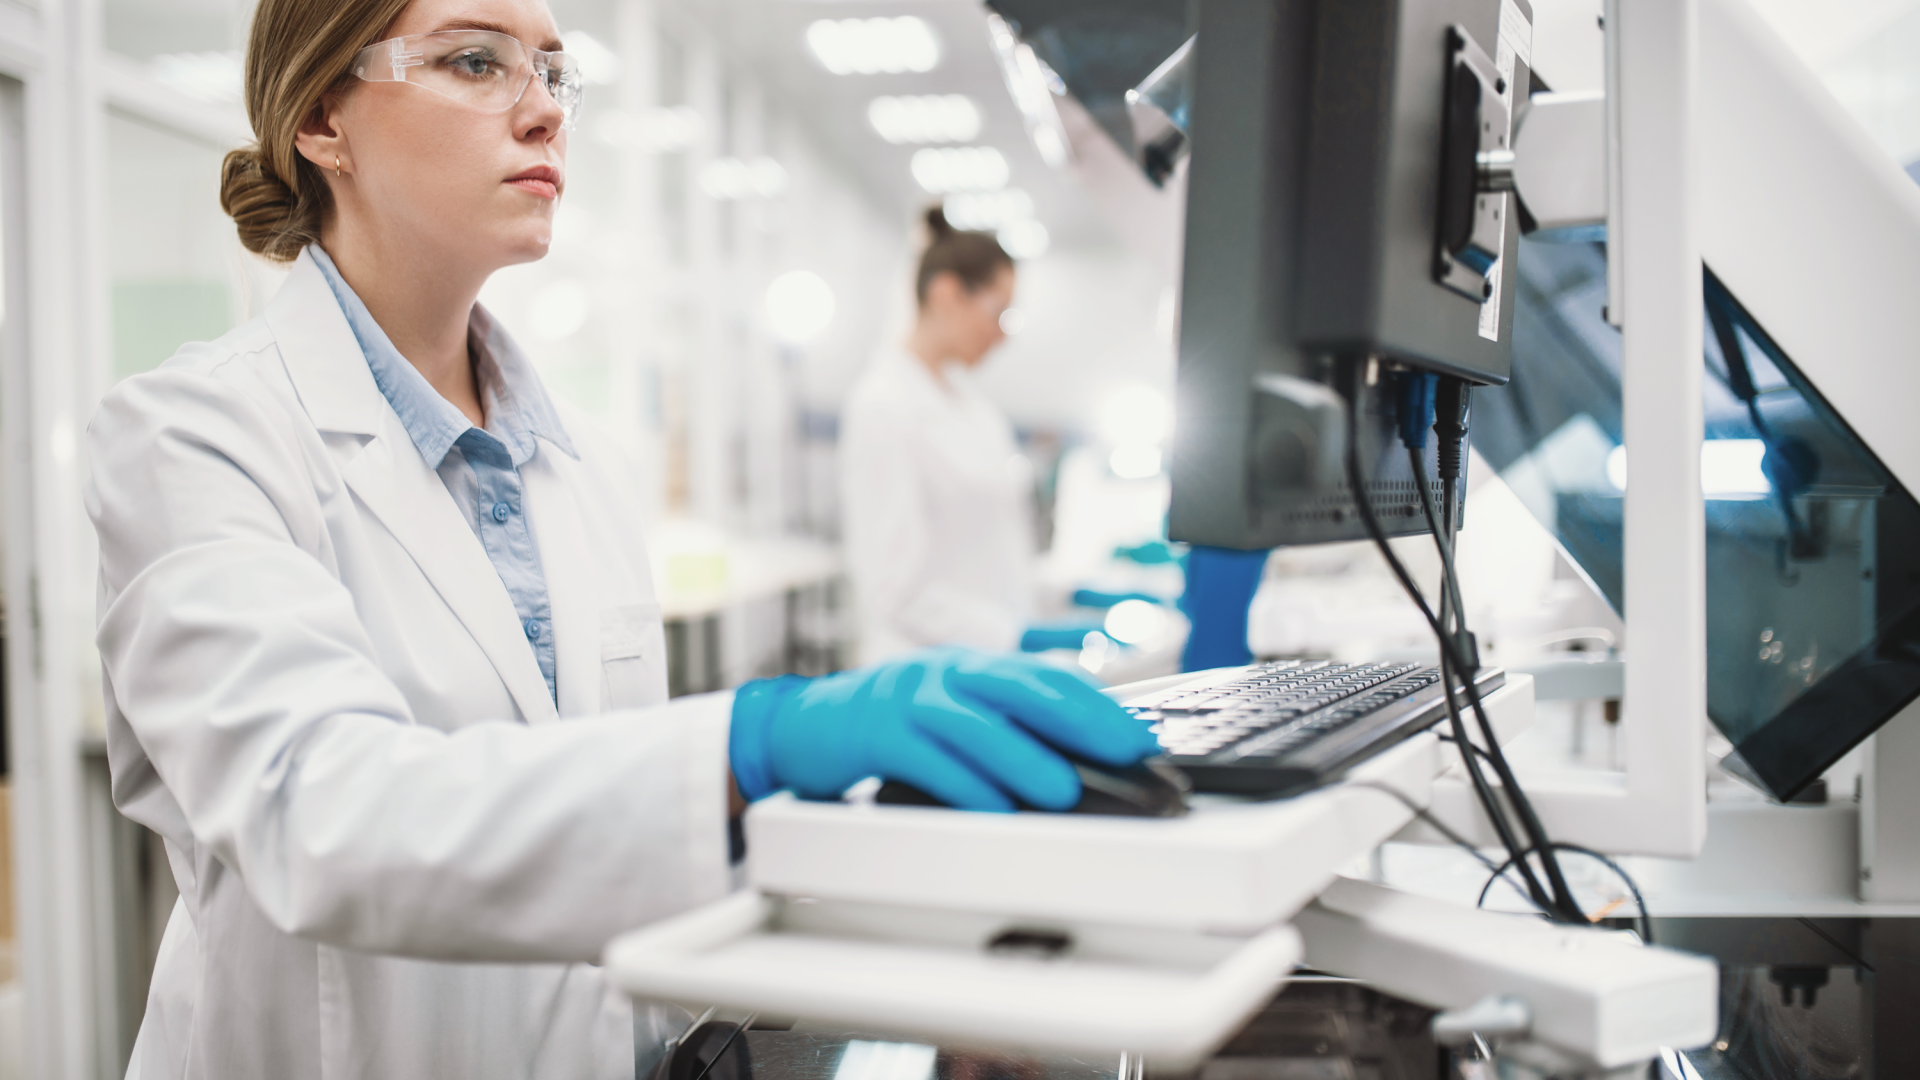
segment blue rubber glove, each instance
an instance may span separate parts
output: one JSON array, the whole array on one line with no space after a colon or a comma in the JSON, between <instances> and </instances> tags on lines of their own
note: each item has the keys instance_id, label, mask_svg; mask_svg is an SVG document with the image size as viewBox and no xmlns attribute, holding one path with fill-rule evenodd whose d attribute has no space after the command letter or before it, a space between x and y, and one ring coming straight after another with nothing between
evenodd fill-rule
<instances>
[{"instance_id":1,"label":"blue rubber glove","mask_svg":"<svg viewBox=\"0 0 1920 1080\"><path fill-rule=\"evenodd\" d=\"M1176 556L1171 546L1164 540L1152 540L1137 545L1117 547L1113 553L1115 558L1130 560L1142 565L1160 565L1175 562Z\"/></svg>"},{"instance_id":2,"label":"blue rubber glove","mask_svg":"<svg viewBox=\"0 0 1920 1080\"><path fill-rule=\"evenodd\" d=\"M786 788L805 798L832 799L869 775L907 783L948 805L961 809L1012 811L1017 801L1045 810L1068 810L1080 799L1080 781L1062 752L1120 768L1160 751L1148 725L1130 715L1079 674L1021 656L938 648L870 668L810 680L792 676L746 684L735 697L729 751L735 781L749 800Z\"/></svg>"},{"instance_id":3,"label":"blue rubber glove","mask_svg":"<svg viewBox=\"0 0 1920 1080\"><path fill-rule=\"evenodd\" d=\"M1137 600L1157 604L1165 603L1162 597L1140 592L1109 592L1087 588L1083 588L1075 591L1071 596L1071 603L1076 606L1091 608L1110 608L1128 600Z\"/></svg>"},{"instance_id":4,"label":"blue rubber glove","mask_svg":"<svg viewBox=\"0 0 1920 1080\"><path fill-rule=\"evenodd\" d=\"M1018 647L1023 652L1040 652L1055 649L1083 649L1087 633L1102 632L1102 624L1071 621L1035 624L1024 631Z\"/></svg>"}]
</instances>

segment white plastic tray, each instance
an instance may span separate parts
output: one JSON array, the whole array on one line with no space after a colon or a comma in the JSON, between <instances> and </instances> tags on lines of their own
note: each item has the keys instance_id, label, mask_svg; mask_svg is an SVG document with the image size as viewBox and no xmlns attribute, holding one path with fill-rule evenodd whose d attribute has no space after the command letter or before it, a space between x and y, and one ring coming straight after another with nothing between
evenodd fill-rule
<instances>
[{"instance_id":1,"label":"white plastic tray","mask_svg":"<svg viewBox=\"0 0 1920 1080\"><path fill-rule=\"evenodd\" d=\"M1163 1068L1189 1068L1217 1048L1281 985L1302 954L1298 934L1285 925L1245 938L1062 922L1041 923L995 916L832 901L804 901L749 892L615 939L604 959L614 983L634 997L798 1017L939 1042L1076 1054L1138 1053ZM1058 956L1042 958L988 952L987 944L1010 928L1067 933L1073 944Z\"/></svg>"},{"instance_id":2,"label":"white plastic tray","mask_svg":"<svg viewBox=\"0 0 1920 1080\"><path fill-rule=\"evenodd\" d=\"M1413 818L1403 803L1365 783L1386 784L1424 806L1435 779L1456 757L1427 732L1364 764L1343 783L1288 800L1263 804L1201 798L1184 819L1143 819L1081 815L969 813L935 808L815 803L778 795L758 802L747 814L748 880L763 893L1035 918L1246 935L1288 919L1330 883L1339 870L1392 836ZM1532 723L1532 678L1511 674L1505 686L1485 698L1490 718L1504 741Z\"/></svg>"}]
</instances>

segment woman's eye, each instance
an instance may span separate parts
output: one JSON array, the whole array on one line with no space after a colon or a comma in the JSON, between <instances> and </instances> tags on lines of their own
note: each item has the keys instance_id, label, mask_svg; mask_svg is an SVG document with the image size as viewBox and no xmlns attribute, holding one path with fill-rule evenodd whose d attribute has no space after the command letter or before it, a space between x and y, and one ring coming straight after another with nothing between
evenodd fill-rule
<instances>
[{"instance_id":1,"label":"woman's eye","mask_svg":"<svg viewBox=\"0 0 1920 1080\"><path fill-rule=\"evenodd\" d=\"M459 74L475 77L483 77L491 73L495 66L492 56L482 52L472 52L453 57L448 64Z\"/></svg>"}]
</instances>

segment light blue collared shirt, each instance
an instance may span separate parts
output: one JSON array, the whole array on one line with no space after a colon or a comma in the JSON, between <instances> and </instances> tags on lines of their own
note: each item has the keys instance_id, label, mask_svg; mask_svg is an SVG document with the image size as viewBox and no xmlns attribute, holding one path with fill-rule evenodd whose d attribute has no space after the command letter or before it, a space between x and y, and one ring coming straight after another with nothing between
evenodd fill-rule
<instances>
[{"instance_id":1,"label":"light blue collared shirt","mask_svg":"<svg viewBox=\"0 0 1920 1080\"><path fill-rule=\"evenodd\" d=\"M502 328L477 304L470 318L469 342L487 421L485 429L475 427L457 407L440 395L398 351L318 243L307 248L326 278L368 362L371 374L425 460L434 468L484 548L511 599L549 689L557 702L556 667L550 603L539 552L526 517L523 482L519 469L539 451L538 439L544 439L571 457L579 457L529 361Z\"/></svg>"}]
</instances>

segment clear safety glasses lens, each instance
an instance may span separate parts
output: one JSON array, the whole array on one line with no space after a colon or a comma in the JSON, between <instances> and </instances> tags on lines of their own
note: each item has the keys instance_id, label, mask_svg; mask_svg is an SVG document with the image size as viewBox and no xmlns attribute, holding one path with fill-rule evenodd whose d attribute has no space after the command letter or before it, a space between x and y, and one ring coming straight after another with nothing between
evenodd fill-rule
<instances>
[{"instance_id":1,"label":"clear safety glasses lens","mask_svg":"<svg viewBox=\"0 0 1920 1080\"><path fill-rule=\"evenodd\" d=\"M564 113L563 129L574 128L583 94L583 82L577 62L563 52L532 49L511 36L489 31L461 29L389 39L369 46L356 55L349 73L368 82L408 82L487 111L502 112L516 106L536 77Z\"/></svg>"}]
</instances>

